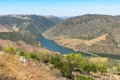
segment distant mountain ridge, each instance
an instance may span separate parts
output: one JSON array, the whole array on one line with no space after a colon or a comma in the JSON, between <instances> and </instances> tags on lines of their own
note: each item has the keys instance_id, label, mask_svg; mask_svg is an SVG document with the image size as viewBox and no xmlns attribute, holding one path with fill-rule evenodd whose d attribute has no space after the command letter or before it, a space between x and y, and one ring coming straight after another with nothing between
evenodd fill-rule
<instances>
[{"instance_id":1,"label":"distant mountain ridge","mask_svg":"<svg viewBox=\"0 0 120 80\"><path fill-rule=\"evenodd\" d=\"M19 31L23 31L28 32L26 31L36 34L40 34L51 27L56 24L55 22L49 19L44 17L45 16L33 15L6 15L4 16L0 16L0 32L9 32L16 31L14 32ZM55 17L55 20L57 18L58 19L60 18ZM54 19L53 17L52 19Z\"/></svg>"},{"instance_id":2,"label":"distant mountain ridge","mask_svg":"<svg viewBox=\"0 0 120 80\"><path fill-rule=\"evenodd\" d=\"M62 20L63 19L52 15L48 16L43 16L46 18L54 22L55 23L60 23Z\"/></svg>"},{"instance_id":3,"label":"distant mountain ridge","mask_svg":"<svg viewBox=\"0 0 120 80\"><path fill-rule=\"evenodd\" d=\"M72 37L78 38L82 37L83 38L89 38L91 37L91 39L94 35L93 34L97 35L95 34L97 34L100 32L95 30L99 30L97 29L101 30L101 28L105 28L111 26L116 27L114 26L119 26L120 22L120 17L118 16L101 15L96 15L98 14L93 15L87 14L88 15L79 16L67 19L60 23L56 25L47 31L46 30L46 35L56 36L65 35ZM97 31L95 32L91 32L91 30ZM88 37L89 35L90 37Z\"/></svg>"}]
</instances>

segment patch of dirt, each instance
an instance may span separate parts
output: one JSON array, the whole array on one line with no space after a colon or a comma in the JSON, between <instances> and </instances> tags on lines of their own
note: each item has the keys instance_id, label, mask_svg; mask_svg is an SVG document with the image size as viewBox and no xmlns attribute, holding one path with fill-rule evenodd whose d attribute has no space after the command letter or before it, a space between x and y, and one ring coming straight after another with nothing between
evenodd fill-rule
<instances>
[{"instance_id":1,"label":"patch of dirt","mask_svg":"<svg viewBox=\"0 0 120 80\"><path fill-rule=\"evenodd\" d=\"M11 32L11 31L8 27L4 25L0 25L0 32Z\"/></svg>"}]
</instances>

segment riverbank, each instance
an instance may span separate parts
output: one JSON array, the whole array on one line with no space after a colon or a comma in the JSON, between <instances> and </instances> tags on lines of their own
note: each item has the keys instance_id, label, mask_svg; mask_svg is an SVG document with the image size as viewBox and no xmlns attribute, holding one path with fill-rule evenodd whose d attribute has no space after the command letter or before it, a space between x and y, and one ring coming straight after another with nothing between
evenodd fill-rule
<instances>
[{"instance_id":1,"label":"riverbank","mask_svg":"<svg viewBox=\"0 0 120 80\"><path fill-rule=\"evenodd\" d=\"M62 46L57 44L58 43L54 43L56 42L43 36L39 36L39 38L38 39L42 46L43 47L49 50L59 53L63 54L72 53L77 53L75 51L69 48L63 47Z\"/></svg>"},{"instance_id":2,"label":"riverbank","mask_svg":"<svg viewBox=\"0 0 120 80\"><path fill-rule=\"evenodd\" d=\"M42 35L43 37L52 41L56 44L64 48L70 49L76 51L74 52L78 52L82 53L82 55L87 54L88 57L89 56L93 56L98 57L98 56L102 57L106 57L114 59L116 59L120 60L120 55L112 54L98 53L91 53L87 51L82 50L78 50L76 45L74 45L64 44L64 42L60 42L59 39L60 38L56 38L52 39L51 38L44 35ZM68 42L67 41L67 43L68 43ZM86 56L86 55L85 55L85 56Z\"/></svg>"}]
</instances>

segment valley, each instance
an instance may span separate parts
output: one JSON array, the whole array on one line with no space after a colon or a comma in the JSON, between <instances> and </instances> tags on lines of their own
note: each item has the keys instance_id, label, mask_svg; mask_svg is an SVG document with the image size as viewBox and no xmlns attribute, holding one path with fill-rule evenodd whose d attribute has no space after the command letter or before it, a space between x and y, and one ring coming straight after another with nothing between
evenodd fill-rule
<instances>
[{"instance_id":1,"label":"valley","mask_svg":"<svg viewBox=\"0 0 120 80\"><path fill-rule=\"evenodd\" d=\"M120 21L120 17L118 16L102 15L96 14L90 15L92 14L88 14L80 16L79 16L67 19L60 23L52 27L48 30L43 33L43 36L52 40L53 40L59 44L73 49L77 49L77 51L86 51L91 53L102 54L107 54L118 55L120 54L119 41L120 37L119 39L120 26L119 27Z\"/></svg>"},{"instance_id":2,"label":"valley","mask_svg":"<svg viewBox=\"0 0 120 80\"><path fill-rule=\"evenodd\" d=\"M101 15L95 14L93 15L87 14L85 15L73 17L66 19L62 19L54 16L50 16L28 15L8 15L0 16L0 61L1 59L0 66L0 79L11 80L20 80L18 79L25 80L47 80L45 79L54 80L79 80L83 79L88 80L102 80L114 78L115 80L119 80L120 76L119 77L120 59L120 48L119 46L120 42L119 33L120 29L119 27L120 21L119 23L120 18L117 16ZM25 66L23 60L21 64L19 61L20 57L24 57L22 58L27 61ZM28 68L27 70L24 68Z\"/></svg>"}]
</instances>

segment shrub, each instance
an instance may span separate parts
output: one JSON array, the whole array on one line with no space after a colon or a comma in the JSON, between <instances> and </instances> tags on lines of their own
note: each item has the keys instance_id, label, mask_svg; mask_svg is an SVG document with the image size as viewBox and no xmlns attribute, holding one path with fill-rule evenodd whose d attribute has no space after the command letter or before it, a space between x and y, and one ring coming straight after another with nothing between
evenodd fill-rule
<instances>
[{"instance_id":1,"label":"shrub","mask_svg":"<svg viewBox=\"0 0 120 80\"><path fill-rule=\"evenodd\" d=\"M95 80L93 78L86 76L78 75L76 78L76 80Z\"/></svg>"},{"instance_id":2,"label":"shrub","mask_svg":"<svg viewBox=\"0 0 120 80\"><path fill-rule=\"evenodd\" d=\"M30 54L32 59L35 60L41 61L39 60L41 60L40 53L39 52L35 52Z\"/></svg>"},{"instance_id":3,"label":"shrub","mask_svg":"<svg viewBox=\"0 0 120 80\"><path fill-rule=\"evenodd\" d=\"M120 72L120 65L117 66L117 71Z\"/></svg>"},{"instance_id":4,"label":"shrub","mask_svg":"<svg viewBox=\"0 0 120 80\"><path fill-rule=\"evenodd\" d=\"M49 62L50 60L50 63L54 65L55 69L56 68L62 67L60 66L61 64L62 56L58 54L53 55L51 56Z\"/></svg>"},{"instance_id":5,"label":"shrub","mask_svg":"<svg viewBox=\"0 0 120 80\"><path fill-rule=\"evenodd\" d=\"M11 47L5 47L7 48L2 48L2 51L12 54L14 54L15 56L16 52L16 49Z\"/></svg>"},{"instance_id":6,"label":"shrub","mask_svg":"<svg viewBox=\"0 0 120 80\"><path fill-rule=\"evenodd\" d=\"M41 61L44 63L48 63L50 59L50 55L48 54L41 54Z\"/></svg>"},{"instance_id":7,"label":"shrub","mask_svg":"<svg viewBox=\"0 0 120 80\"><path fill-rule=\"evenodd\" d=\"M29 59L31 57L30 53L26 52L27 51L23 51L19 54L22 56L27 59Z\"/></svg>"}]
</instances>

